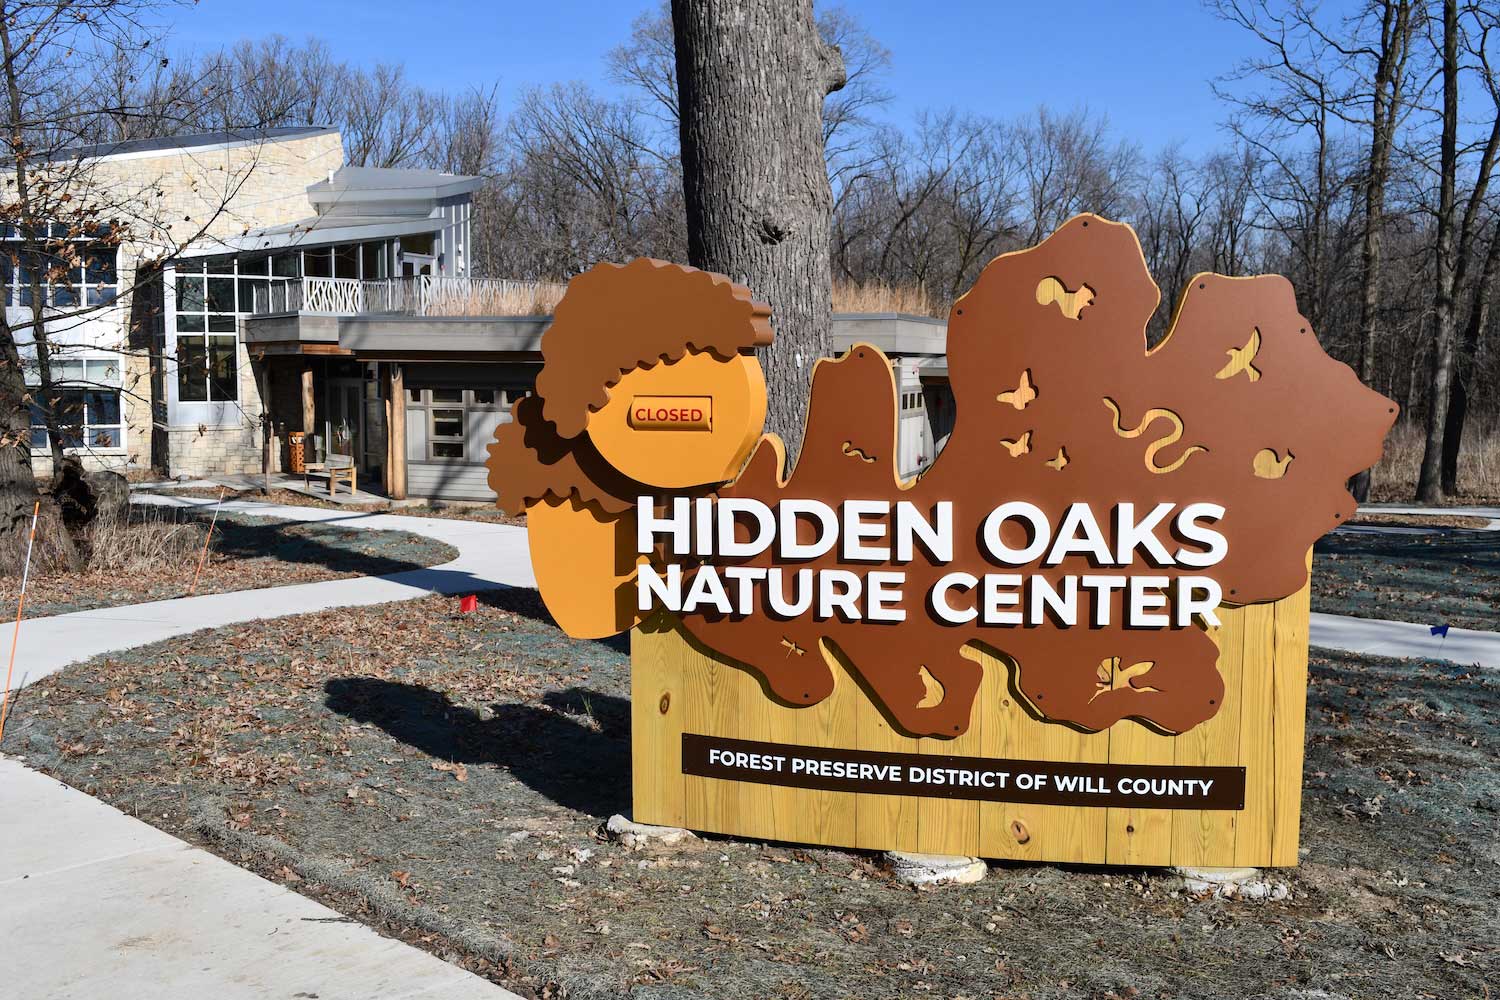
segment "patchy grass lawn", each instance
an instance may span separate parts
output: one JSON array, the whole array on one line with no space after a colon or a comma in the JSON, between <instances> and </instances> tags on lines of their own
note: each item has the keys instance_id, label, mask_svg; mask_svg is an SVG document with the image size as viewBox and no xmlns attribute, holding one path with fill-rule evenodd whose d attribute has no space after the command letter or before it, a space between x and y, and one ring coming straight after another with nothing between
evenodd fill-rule
<instances>
[{"instance_id":1,"label":"patchy grass lawn","mask_svg":"<svg viewBox=\"0 0 1500 1000\"><path fill-rule=\"evenodd\" d=\"M229 512L219 514L196 595L372 575L384 575L438 564L457 558L457 550L445 543L409 532L363 529L334 524L302 523ZM211 512L138 507L133 513L132 529L140 526L134 519L146 514L150 529L181 528L184 535L148 565L33 574L28 585L25 617L32 618L181 597L189 592L198 563L202 542L212 518ZM0 577L0 600L14 609L19 592L19 579Z\"/></svg>"},{"instance_id":2,"label":"patchy grass lawn","mask_svg":"<svg viewBox=\"0 0 1500 1000\"><path fill-rule=\"evenodd\" d=\"M872 854L710 838L691 849L636 854L598 837L601 821L630 805L628 659L621 644L570 640L548 623L530 591L490 593L477 613L460 616L447 598L348 610L196 634L72 668L23 691L7 734L5 750L121 808L531 996L688 998L1075 997L1483 997L1496 976L1500 710L1496 676L1444 664L1323 654L1313 657L1301 868L1282 872L1293 892L1286 902L1236 903L1183 896L1165 872L1050 866L997 866L982 884L920 892L892 883Z\"/></svg>"},{"instance_id":3,"label":"patchy grass lawn","mask_svg":"<svg viewBox=\"0 0 1500 1000\"><path fill-rule=\"evenodd\" d=\"M1446 530L1415 534L1365 534L1339 531L1323 537L1314 549L1312 609L1335 614L1414 622L1431 625L1446 624L1472 629L1500 631L1500 532Z\"/></svg>"}]
</instances>

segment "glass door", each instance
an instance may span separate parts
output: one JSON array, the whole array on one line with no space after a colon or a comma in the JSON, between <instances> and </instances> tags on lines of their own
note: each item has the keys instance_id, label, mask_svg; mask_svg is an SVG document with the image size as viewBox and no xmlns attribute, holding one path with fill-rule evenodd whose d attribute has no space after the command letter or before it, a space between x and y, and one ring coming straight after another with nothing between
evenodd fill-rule
<instances>
[{"instance_id":1,"label":"glass door","mask_svg":"<svg viewBox=\"0 0 1500 1000\"><path fill-rule=\"evenodd\" d=\"M331 379L329 383L329 398L327 436L327 461L331 464L359 464L363 455L363 426L364 408L362 404L363 380L355 379Z\"/></svg>"}]
</instances>

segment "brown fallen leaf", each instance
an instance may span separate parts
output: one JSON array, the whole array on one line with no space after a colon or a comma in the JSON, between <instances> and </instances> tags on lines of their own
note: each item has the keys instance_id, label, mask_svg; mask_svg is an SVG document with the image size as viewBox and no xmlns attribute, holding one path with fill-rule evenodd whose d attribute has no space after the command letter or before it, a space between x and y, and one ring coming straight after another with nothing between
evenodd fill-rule
<instances>
[{"instance_id":1,"label":"brown fallen leaf","mask_svg":"<svg viewBox=\"0 0 1500 1000\"><path fill-rule=\"evenodd\" d=\"M466 765L459 763L454 763L442 761L434 761L431 765L432 769L438 771L452 773L457 781L464 782L467 780L467 770Z\"/></svg>"}]
</instances>

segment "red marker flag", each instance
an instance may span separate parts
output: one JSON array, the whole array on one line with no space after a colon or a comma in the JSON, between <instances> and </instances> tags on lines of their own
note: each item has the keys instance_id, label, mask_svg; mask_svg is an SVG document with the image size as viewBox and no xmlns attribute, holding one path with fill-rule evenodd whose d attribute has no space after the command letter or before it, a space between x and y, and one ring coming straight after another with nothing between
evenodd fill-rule
<instances>
[{"instance_id":1,"label":"red marker flag","mask_svg":"<svg viewBox=\"0 0 1500 1000\"><path fill-rule=\"evenodd\" d=\"M460 613L470 613L477 610L477 595L465 595L460 597L459 609Z\"/></svg>"}]
</instances>

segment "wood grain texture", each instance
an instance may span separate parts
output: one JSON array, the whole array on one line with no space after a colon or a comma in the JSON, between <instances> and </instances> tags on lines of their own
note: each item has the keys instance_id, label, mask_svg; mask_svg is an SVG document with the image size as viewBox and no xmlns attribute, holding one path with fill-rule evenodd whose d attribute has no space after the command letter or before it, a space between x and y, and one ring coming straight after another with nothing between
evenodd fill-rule
<instances>
[{"instance_id":1,"label":"wood grain texture","mask_svg":"<svg viewBox=\"0 0 1500 1000\"><path fill-rule=\"evenodd\" d=\"M1308 590L1271 604L1220 609L1221 626L1209 633L1219 647L1226 702L1213 720L1182 735L1170 736L1129 720L1097 734L1037 719L1016 692L1010 663L991 648L969 647L964 655L984 669L974 717L965 735L953 740L906 736L883 714L834 648L823 659L836 676L833 694L816 705L797 708L771 698L758 675L717 657L674 625L664 628L646 622L632 638L632 698L635 816L642 821L758 839L1033 861L1131 865L1288 866L1297 864L1307 665ZM1245 810L1178 810L1037 805L813 790L681 775L681 733L807 746L1008 759L1246 767Z\"/></svg>"}]
</instances>

